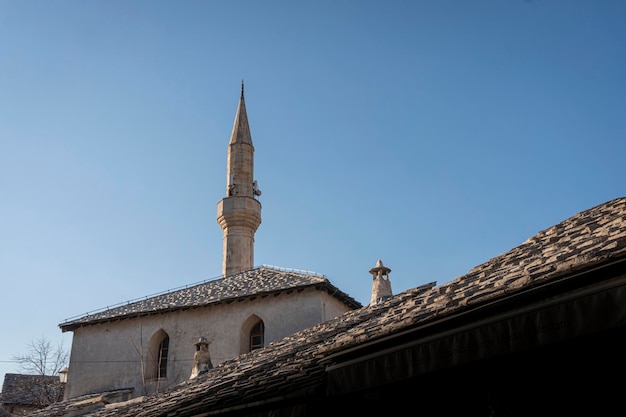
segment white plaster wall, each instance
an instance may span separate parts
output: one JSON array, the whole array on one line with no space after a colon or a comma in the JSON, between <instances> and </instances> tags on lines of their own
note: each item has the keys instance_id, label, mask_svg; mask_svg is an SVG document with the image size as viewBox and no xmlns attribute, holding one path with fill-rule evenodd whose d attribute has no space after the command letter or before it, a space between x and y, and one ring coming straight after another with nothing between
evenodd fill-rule
<instances>
[{"instance_id":1,"label":"white plaster wall","mask_svg":"<svg viewBox=\"0 0 626 417\"><path fill-rule=\"evenodd\" d=\"M201 335L207 337L210 342L209 350L214 366L245 352L248 334L241 331L242 325L254 314L265 323L265 344L279 340L298 331L335 317L349 310L345 305L326 293L311 288L300 292L296 291L257 298L253 300L235 301L214 306L173 312L82 327L74 330L66 395L66 399L89 393L122 388L135 388L134 396L150 394L189 378L191 371L195 345ZM150 337L162 328L170 337L167 378L159 381L142 381L142 351L145 358Z\"/></svg>"}]
</instances>

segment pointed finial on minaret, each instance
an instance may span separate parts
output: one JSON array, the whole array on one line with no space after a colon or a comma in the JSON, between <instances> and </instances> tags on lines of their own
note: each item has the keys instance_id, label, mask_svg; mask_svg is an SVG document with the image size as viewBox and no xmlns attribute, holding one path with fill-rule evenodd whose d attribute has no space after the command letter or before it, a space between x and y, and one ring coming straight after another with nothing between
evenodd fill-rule
<instances>
[{"instance_id":1,"label":"pointed finial on minaret","mask_svg":"<svg viewBox=\"0 0 626 417\"><path fill-rule=\"evenodd\" d=\"M244 98L244 81L242 78L241 87L241 98Z\"/></svg>"}]
</instances>

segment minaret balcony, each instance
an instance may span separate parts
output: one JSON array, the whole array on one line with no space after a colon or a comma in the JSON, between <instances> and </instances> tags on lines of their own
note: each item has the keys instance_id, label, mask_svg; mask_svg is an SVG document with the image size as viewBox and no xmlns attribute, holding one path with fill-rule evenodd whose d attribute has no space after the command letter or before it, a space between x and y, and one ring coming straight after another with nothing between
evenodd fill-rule
<instances>
[{"instance_id":1,"label":"minaret balcony","mask_svg":"<svg viewBox=\"0 0 626 417\"><path fill-rule=\"evenodd\" d=\"M254 232L261 223L261 205L259 201L253 198L249 197L232 196L223 199L218 202L217 209L217 220L222 230L228 227L241 226L251 228Z\"/></svg>"}]
</instances>

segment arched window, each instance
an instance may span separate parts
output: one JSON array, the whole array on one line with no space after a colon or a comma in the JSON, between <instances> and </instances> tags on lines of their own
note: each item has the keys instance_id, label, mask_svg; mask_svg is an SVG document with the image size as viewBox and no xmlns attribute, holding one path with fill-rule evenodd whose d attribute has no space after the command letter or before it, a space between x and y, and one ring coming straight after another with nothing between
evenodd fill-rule
<instances>
[{"instance_id":1,"label":"arched window","mask_svg":"<svg viewBox=\"0 0 626 417\"><path fill-rule=\"evenodd\" d=\"M161 379L167 377L167 370L169 346L169 335L161 329L154 334L150 339L148 345L148 354L146 359L146 377L149 379Z\"/></svg>"},{"instance_id":2,"label":"arched window","mask_svg":"<svg viewBox=\"0 0 626 417\"><path fill-rule=\"evenodd\" d=\"M249 350L251 351L260 348L264 347L264 324L262 320L260 320L251 328L250 334L249 341L250 339Z\"/></svg>"},{"instance_id":3,"label":"arched window","mask_svg":"<svg viewBox=\"0 0 626 417\"><path fill-rule=\"evenodd\" d=\"M240 352L245 353L263 347L265 343L265 325L262 319L253 313L243 322L240 331Z\"/></svg>"},{"instance_id":4,"label":"arched window","mask_svg":"<svg viewBox=\"0 0 626 417\"><path fill-rule=\"evenodd\" d=\"M158 373L158 378L163 378L167 377L167 362L169 346L169 336L166 336L161 342L159 346L159 353L158 362L159 366Z\"/></svg>"}]
</instances>

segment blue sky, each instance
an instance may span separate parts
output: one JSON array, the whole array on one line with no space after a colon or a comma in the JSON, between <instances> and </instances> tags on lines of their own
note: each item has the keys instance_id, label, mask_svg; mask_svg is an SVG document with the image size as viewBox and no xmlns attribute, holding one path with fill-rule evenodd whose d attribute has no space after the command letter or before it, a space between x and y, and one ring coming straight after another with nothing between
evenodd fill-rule
<instances>
[{"instance_id":1,"label":"blue sky","mask_svg":"<svg viewBox=\"0 0 626 417\"><path fill-rule=\"evenodd\" d=\"M434 280L441 284L514 247L544 229L590 207L623 195L626 118L626 2L560 0L340 1L12 1L0 0L0 277L2 284L0 374L20 371L10 358L25 351L30 340L43 336L70 349L72 333L62 334L57 325L67 318L221 275L222 233L216 221L216 203L225 196L227 149L243 78L255 154L255 176L262 191L262 223L256 234L255 263L316 271L365 305L372 289L369 270L380 258L390 269L394 294Z\"/></svg>"}]
</instances>

